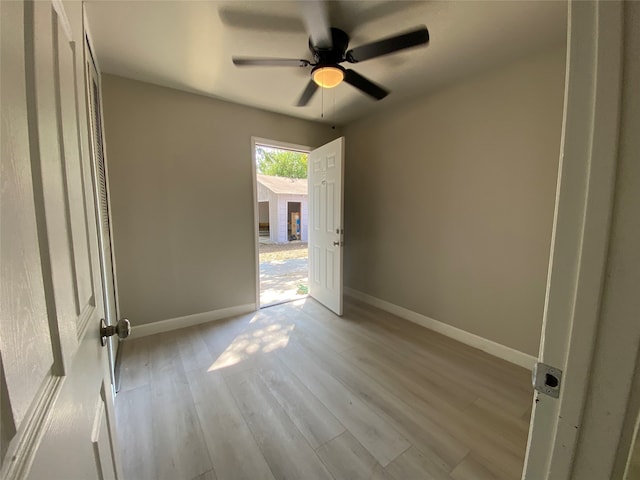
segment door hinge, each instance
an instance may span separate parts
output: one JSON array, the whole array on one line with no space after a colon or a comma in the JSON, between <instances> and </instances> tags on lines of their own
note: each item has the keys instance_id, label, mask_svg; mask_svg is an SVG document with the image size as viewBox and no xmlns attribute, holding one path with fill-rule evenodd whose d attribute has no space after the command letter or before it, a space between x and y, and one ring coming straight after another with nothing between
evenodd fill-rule
<instances>
[{"instance_id":1,"label":"door hinge","mask_svg":"<svg viewBox=\"0 0 640 480\"><path fill-rule=\"evenodd\" d=\"M538 362L534 367L532 374L532 383L535 390L555 398L559 398L562 376L562 371L556 368L540 362Z\"/></svg>"}]
</instances>

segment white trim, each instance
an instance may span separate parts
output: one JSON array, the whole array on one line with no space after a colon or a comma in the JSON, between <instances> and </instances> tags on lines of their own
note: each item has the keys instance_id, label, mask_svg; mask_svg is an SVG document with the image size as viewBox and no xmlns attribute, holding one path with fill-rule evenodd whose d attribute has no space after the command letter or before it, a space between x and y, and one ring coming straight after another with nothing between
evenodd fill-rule
<instances>
[{"instance_id":1,"label":"white trim","mask_svg":"<svg viewBox=\"0 0 640 480\"><path fill-rule=\"evenodd\" d=\"M110 192L108 157L107 146L105 131L104 113L102 91L102 79L93 42L87 24L84 41L85 53L84 66L91 70L93 62L96 80L99 106L97 105L100 115L100 123L101 131L103 160L105 173L105 185L107 197L109 232L108 232L111 255L111 263L115 312L113 320L117 321L120 316L119 285L117 271L115 248L114 224L112 218L111 191ZM91 84L92 78L90 72L87 72L89 82L85 85L88 101L92 103ZM101 235L102 223L100 216L100 207L96 209L96 219L98 223L98 234ZM92 131L88 131L91 153L95 156ZM89 122L93 122L93 118L91 114L91 105L87 104L87 113L89 117ZM98 191L98 182L96 177L94 188ZM88 128L91 129L91 123L88 123Z\"/></svg>"},{"instance_id":2,"label":"white trim","mask_svg":"<svg viewBox=\"0 0 640 480\"><path fill-rule=\"evenodd\" d=\"M90 56L94 63L96 69L100 74L101 70L97 57L96 52L92 49L95 44L93 40L87 15L86 5L83 1L83 8L82 12L83 18L83 29L84 27L83 36L83 44L88 42L91 49L92 54ZM85 65L87 60L85 57Z\"/></svg>"},{"instance_id":3,"label":"white trim","mask_svg":"<svg viewBox=\"0 0 640 480\"><path fill-rule=\"evenodd\" d=\"M223 319L255 311L256 305L252 303L227 308L168 319L132 327L131 331L130 338L138 338L188 327L200 324Z\"/></svg>"},{"instance_id":4,"label":"white trim","mask_svg":"<svg viewBox=\"0 0 640 480\"><path fill-rule=\"evenodd\" d=\"M441 334L467 345L532 371L537 358L533 356L474 334L426 316L378 298L348 287L344 287L345 294L373 306Z\"/></svg>"},{"instance_id":5,"label":"white trim","mask_svg":"<svg viewBox=\"0 0 640 480\"><path fill-rule=\"evenodd\" d=\"M536 392L523 474L523 480L567 480L573 477L572 471L578 450L595 346L599 337L598 325L603 281L605 274L617 159L620 108L623 41L623 4L619 1L601 1L593 2L571 1L569 5L568 41L563 128L551 253L539 356L540 360L563 371L560 398L555 399ZM603 459L610 452L602 451Z\"/></svg>"},{"instance_id":6,"label":"white trim","mask_svg":"<svg viewBox=\"0 0 640 480\"><path fill-rule=\"evenodd\" d=\"M296 151L309 154L312 149L311 147L290 143L266 139L261 137L251 136L251 155L252 187L254 214L253 222L254 238L254 249L256 273L255 274L255 306L261 309L260 298L260 285L259 246L259 210L257 188L256 146L261 145L285 150Z\"/></svg>"},{"instance_id":7,"label":"white trim","mask_svg":"<svg viewBox=\"0 0 640 480\"><path fill-rule=\"evenodd\" d=\"M86 11L83 3L83 57L85 110L87 122L88 153L90 161L92 190L98 251L97 256L98 263L92 266L100 280L101 292L94 292L94 299L99 299L102 306L103 315L108 324L114 324L120 317L119 308L118 284L115 254L111 202L111 194L109 186L109 174L107 156L107 149L104 128L101 76L90 33ZM100 115L100 135L102 139L102 152L105 174L105 186L107 199L108 221L108 239L111 261L112 286L108 284L107 280L104 242L102 214L100 206L99 195L100 186L97 171L98 167L94 131L97 127L94 120L93 110L97 110ZM108 360L112 386L115 386L115 363L120 341L113 337L108 342ZM109 308L108 301L109 295L107 291L113 289L114 311L107 315ZM92 94L94 79L97 86L98 103L94 107Z\"/></svg>"},{"instance_id":8,"label":"white trim","mask_svg":"<svg viewBox=\"0 0 640 480\"><path fill-rule=\"evenodd\" d=\"M259 210L257 188L257 178L256 151L256 137L251 137L251 154L252 188L253 204L254 216L253 220L254 242L255 270L255 305L260 308L260 286L259 247Z\"/></svg>"},{"instance_id":9,"label":"white trim","mask_svg":"<svg viewBox=\"0 0 640 480\"><path fill-rule=\"evenodd\" d=\"M69 20L63 5L62 0L52 0L52 5L58 16L61 24L66 35L69 43L73 43L74 42L71 28Z\"/></svg>"}]
</instances>

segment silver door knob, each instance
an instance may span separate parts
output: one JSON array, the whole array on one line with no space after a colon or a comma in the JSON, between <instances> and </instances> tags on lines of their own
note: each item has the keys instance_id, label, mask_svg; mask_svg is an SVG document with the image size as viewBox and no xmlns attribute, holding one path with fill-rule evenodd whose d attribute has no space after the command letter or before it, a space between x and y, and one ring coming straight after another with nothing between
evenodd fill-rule
<instances>
[{"instance_id":1,"label":"silver door knob","mask_svg":"<svg viewBox=\"0 0 640 480\"><path fill-rule=\"evenodd\" d=\"M127 319L121 319L114 325L107 326L103 318L101 321L100 333L102 346L106 345L106 338L116 334L121 339L125 339L130 335L131 329L130 321Z\"/></svg>"},{"instance_id":2,"label":"silver door knob","mask_svg":"<svg viewBox=\"0 0 640 480\"><path fill-rule=\"evenodd\" d=\"M339 246L340 244L340 242L338 241L334 241L333 244L335 246Z\"/></svg>"}]
</instances>

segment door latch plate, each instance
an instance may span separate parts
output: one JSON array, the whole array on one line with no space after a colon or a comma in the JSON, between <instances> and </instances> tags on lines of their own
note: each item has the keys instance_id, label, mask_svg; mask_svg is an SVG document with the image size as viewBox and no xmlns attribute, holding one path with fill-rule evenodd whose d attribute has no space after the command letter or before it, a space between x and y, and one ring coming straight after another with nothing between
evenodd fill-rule
<instances>
[{"instance_id":1,"label":"door latch plate","mask_svg":"<svg viewBox=\"0 0 640 480\"><path fill-rule=\"evenodd\" d=\"M538 362L534 367L532 374L532 383L535 390L545 394L554 398L559 398L562 376L562 371L556 368L540 362Z\"/></svg>"}]
</instances>

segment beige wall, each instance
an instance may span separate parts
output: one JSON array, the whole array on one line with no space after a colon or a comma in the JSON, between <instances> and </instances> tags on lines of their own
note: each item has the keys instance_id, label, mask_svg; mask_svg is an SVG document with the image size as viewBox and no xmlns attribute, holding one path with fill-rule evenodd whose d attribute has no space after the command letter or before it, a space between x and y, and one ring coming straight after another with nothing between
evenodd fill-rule
<instances>
[{"instance_id":1,"label":"beige wall","mask_svg":"<svg viewBox=\"0 0 640 480\"><path fill-rule=\"evenodd\" d=\"M530 354L537 354L541 327L559 156L564 82L565 50L558 48L459 83L408 104L346 127L345 198L345 285L499 343Z\"/></svg>"},{"instance_id":2,"label":"beige wall","mask_svg":"<svg viewBox=\"0 0 640 480\"><path fill-rule=\"evenodd\" d=\"M110 182L116 268L121 315L127 317L136 325L255 302L254 208L252 201L251 136L313 146L321 145L339 135L326 126L115 76L103 75L103 96L106 144Z\"/></svg>"}]
</instances>

